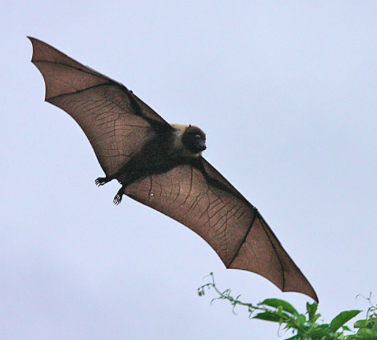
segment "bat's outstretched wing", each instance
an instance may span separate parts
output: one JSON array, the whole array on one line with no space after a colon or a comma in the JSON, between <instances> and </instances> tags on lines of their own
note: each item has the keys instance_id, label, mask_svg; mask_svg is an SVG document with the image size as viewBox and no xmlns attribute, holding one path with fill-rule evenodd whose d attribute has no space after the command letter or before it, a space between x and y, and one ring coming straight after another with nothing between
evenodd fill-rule
<instances>
[{"instance_id":1,"label":"bat's outstretched wing","mask_svg":"<svg viewBox=\"0 0 377 340\"><path fill-rule=\"evenodd\" d=\"M195 164L178 166L166 173L153 175L138 181L128 186L125 193L132 198L161 212L185 225L206 240L217 253L228 268L248 270L261 275L272 282L283 291L291 291L303 293L318 301L317 295L310 284L283 248L278 240L261 215L224 177L202 158L198 158ZM162 131L172 128L169 124L123 85L79 63L52 47L34 38L30 38L34 51L32 61L41 72L46 84L46 101L63 109L79 124L88 138L103 169L108 177L115 174L149 141Z\"/></svg>"},{"instance_id":2,"label":"bat's outstretched wing","mask_svg":"<svg viewBox=\"0 0 377 340\"><path fill-rule=\"evenodd\" d=\"M247 270L258 274L268 279L284 292L298 292L308 295L318 302L318 298L311 285L284 249L275 235L259 212L215 169L205 159L199 158L200 166L187 165L179 166L166 173L151 176L141 180L127 187L126 194L132 198L180 222L201 236L205 241L209 243L223 261L227 268Z\"/></svg>"},{"instance_id":3,"label":"bat's outstretched wing","mask_svg":"<svg viewBox=\"0 0 377 340\"><path fill-rule=\"evenodd\" d=\"M169 124L123 85L81 64L49 45L39 40L29 37L33 46L33 52L32 61L42 74L46 85L46 95L45 100L67 112L80 126L88 138L94 150L100 164L107 176L115 175L128 161L137 152L150 140L154 138L159 129L173 129Z\"/></svg>"}]
</instances>

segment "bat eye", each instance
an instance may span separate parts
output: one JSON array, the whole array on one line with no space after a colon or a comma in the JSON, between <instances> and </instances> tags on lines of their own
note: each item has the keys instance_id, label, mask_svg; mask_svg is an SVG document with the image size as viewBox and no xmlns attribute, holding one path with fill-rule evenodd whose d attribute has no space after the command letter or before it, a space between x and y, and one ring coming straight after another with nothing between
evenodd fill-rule
<instances>
[{"instance_id":1,"label":"bat eye","mask_svg":"<svg viewBox=\"0 0 377 340\"><path fill-rule=\"evenodd\" d=\"M201 136L197 134L198 135L195 135L196 140L197 139L201 139Z\"/></svg>"}]
</instances>

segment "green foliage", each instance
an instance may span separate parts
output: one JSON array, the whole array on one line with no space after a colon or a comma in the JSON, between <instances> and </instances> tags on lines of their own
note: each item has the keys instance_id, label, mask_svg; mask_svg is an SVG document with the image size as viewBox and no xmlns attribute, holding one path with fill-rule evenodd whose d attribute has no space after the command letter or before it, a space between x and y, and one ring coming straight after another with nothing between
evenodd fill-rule
<instances>
[{"instance_id":1,"label":"green foliage","mask_svg":"<svg viewBox=\"0 0 377 340\"><path fill-rule=\"evenodd\" d=\"M344 311L340 313L328 323L324 323L319 320L321 314L317 313L318 303L306 303L306 314L301 314L289 303L283 300L277 299L267 299L255 305L251 303L246 303L239 300L240 295L235 298L231 296L231 291L228 289L222 292L217 287L215 283L213 273L210 274L212 282L206 284L197 289L199 296L204 296L206 289L213 288L218 295L211 303L215 300L227 300L233 305L233 310L237 305L247 307L250 319L256 319L278 323L281 328L286 331L291 331L294 335L284 340L377 340L377 306L371 305L371 297L367 298L371 306L367 309L366 318L355 321L353 326L353 330L346 326L349 321L357 316L362 311L354 310Z\"/></svg>"}]
</instances>

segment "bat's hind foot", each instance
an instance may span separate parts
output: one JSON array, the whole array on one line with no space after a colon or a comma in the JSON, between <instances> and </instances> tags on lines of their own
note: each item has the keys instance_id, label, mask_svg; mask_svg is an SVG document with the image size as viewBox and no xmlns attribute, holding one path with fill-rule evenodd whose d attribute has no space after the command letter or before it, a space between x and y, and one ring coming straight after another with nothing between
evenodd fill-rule
<instances>
[{"instance_id":1,"label":"bat's hind foot","mask_svg":"<svg viewBox=\"0 0 377 340\"><path fill-rule=\"evenodd\" d=\"M109 182L110 180L111 182L111 178L105 177L99 177L95 180L95 184L98 186L101 186Z\"/></svg>"},{"instance_id":2,"label":"bat's hind foot","mask_svg":"<svg viewBox=\"0 0 377 340\"><path fill-rule=\"evenodd\" d=\"M123 187L122 187L115 196L113 200L113 202L115 205L119 205L121 203L123 195L124 195L125 188Z\"/></svg>"}]
</instances>

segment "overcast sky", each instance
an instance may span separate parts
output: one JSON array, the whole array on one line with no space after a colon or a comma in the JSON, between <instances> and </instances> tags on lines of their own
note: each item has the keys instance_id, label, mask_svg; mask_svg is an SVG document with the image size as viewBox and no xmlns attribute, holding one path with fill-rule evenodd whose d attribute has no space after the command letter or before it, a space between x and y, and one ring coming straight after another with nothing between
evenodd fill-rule
<instances>
[{"instance_id":1,"label":"overcast sky","mask_svg":"<svg viewBox=\"0 0 377 340\"><path fill-rule=\"evenodd\" d=\"M211 292L203 298L197 297L197 288L209 280L201 279L213 270L220 289L231 288L235 295L242 294L242 300L256 303L271 297L286 299L303 311L308 297L295 293L282 293L263 277L247 272L226 269L213 250L193 232L165 216L127 198L116 208L111 202L119 186L113 182L98 189L93 180L103 174L89 143L79 127L66 113L44 102L44 85L41 75L30 62L32 51L27 35L41 39L81 62L125 84L169 122L199 125L207 134L205 157L259 209L289 253L315 288L320 300L320 312L327 321L344 309L367 309L368 303L355 299L357 294L377 293L376 239L377 235L377 3L373 1L163 1L25 1L3 1L0 13L1 52L0 121L1 186L0 289L0 339L26 339L78 339L278 339L277 325L248 319L246 311L239 309L236 317L226 302L209 303L215 295Z\"/></svg>"}]
</instances>

